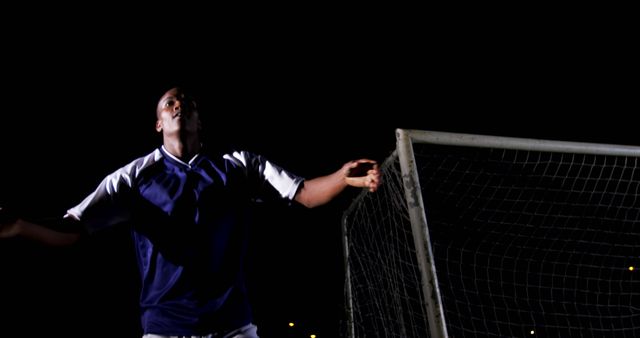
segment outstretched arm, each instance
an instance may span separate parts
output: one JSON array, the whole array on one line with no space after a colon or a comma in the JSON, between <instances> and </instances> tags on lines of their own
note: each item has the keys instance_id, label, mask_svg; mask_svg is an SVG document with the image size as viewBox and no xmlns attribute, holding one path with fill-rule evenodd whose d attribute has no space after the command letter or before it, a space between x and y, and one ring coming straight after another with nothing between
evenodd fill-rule
<instances>
[{"instance_id":1,"label":"outstretched arm","mask_svg":"<svg viewBox=\"0 0 640 338\"><path fill-rule=\"evenodd\" d=\"M10 219L6 218L5 220L0 219L0 239L20 236L43 243L48 245L57 246L69 245L75 243L81 236L79 232L65 233L67 232L60 232L44 226L37 224L18 218L14 218ZM3 210L0 206L0 214L4 213ZM71 220L68 222L76 222Z\"/></svg>"},{"instance_id":2,"label":"outstretched arm","mask_svg":"<svg viewBox=\"0 0 640 338\"><path fill-rule=\"evenodd\" d=\"M305 181L303 186L295 196L295 200L308 208L312 208L329 202L348 186L367 188L372 192L376 191L380 183L380 172L376 162L368 159L358 159L360 160L351 161L343 165L342 168L331 174L311 179Z\"/></svg>"}]
</instances>

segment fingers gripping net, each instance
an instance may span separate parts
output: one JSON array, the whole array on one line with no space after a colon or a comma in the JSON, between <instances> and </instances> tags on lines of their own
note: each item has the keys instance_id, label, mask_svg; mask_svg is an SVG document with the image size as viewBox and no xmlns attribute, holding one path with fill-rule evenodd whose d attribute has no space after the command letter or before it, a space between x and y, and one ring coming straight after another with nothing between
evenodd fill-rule
<instances>
[{"instance_id":1,"label":"fingers gripping net","mask_svg":"<svg viewBox=\"0 0 640 338\"><path fill-rule=\"evenodd\" d=\"M403 183L409 182L405 174L401 180L398 165L389 165L384 172L384 194L368 194L356 201L345 217L349 299L351 306L353 323L351 330L354 336L420 337L442 335L461 337L551 336L560 337L640 337L640 284L636 270L640 257L640 169L639 150L635 147L489 137L475 135L417 132L413 136L412 149L428 231L425 235L411 230ZM421 257L412 257L415 236L421 236L428 242L427 261L433 260L434 268L426 273L435 285L430 292L437 292L442 302L442 317L440 321L425 323L417 317L429 318L429 311L438 313L437 296L424 297L423 269L429 270L429 264L420 264ZM445 330L432 330L441 323L445 324Z\"/></svg>"}]
</instances>

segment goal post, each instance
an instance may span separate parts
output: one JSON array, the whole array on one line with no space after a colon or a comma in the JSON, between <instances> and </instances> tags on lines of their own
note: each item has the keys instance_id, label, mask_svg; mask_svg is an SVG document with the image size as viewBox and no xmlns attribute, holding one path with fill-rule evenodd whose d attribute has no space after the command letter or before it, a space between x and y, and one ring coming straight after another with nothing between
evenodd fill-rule
<instances>
[{"instance_id":1,"label":"goal post","mask_svg":"<svg viewBox=\"0 0 640 338\"><path fill-rule=\"evenodd\" d=\"M421 275L423 296L426 306L431 337L447 337L447 331L442 307L442 303L439 289L430 238L420 184L419 176L412 145L411 132L403 130L396 130L398 156L403 180L404 189L414 241L414 245L416 252L416 257Z\"/></svg>"},{"instance_id":2,"label":"goal post","mask_svg":"<svg viewBox=\"0 0 640 338\"><path fill-rule=\"evenodd\" d=\"M377 193L362 192L343 215L343 235L346 276L345 287L349 337L408 337L603 336L640 337L640 278L636 277L640 254L640 147L630 146L398 129L396 151L382 164L383 182Z\"/></svg>"}]
</instances>

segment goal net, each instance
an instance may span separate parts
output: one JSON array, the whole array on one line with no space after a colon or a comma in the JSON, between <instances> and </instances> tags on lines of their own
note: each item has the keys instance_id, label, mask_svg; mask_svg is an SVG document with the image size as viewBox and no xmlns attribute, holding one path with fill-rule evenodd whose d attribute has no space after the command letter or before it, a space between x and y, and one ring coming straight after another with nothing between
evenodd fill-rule
<instances>
[{"instance_id":1,"label":"goal net","mask_svg":"<svg viewBox=\"0 0 640 338\"><path fill-rule=\"evenodd\" d=\"M398 129L397 150L382 164L383 183L377 193L362 193L344 214L343 221L346 278L345 286L349 337L640 337L640 210L640 147L502 137Z\"/></svg>"}]
</instances>

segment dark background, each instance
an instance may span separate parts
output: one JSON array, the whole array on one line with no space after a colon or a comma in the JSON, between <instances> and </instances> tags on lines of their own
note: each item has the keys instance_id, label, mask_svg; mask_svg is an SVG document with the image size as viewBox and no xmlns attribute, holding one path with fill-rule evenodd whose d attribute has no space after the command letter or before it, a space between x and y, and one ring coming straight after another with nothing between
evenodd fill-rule
<instances>
[{"instance_id":1,"label":"dark background","mask_svg":"<svg viewBox=\"0 0 640 338\"><path fill-rule=\"evenodd\" d=\"M147 24L132 18L105 20L100 28L88 28L93 19L89 15L77 22L39 22L38 29L26 33L26 23L5 26L1 125L0 203L19 211L26 218L49 221L80 201L107 174L152 149L161 141L154 129L156 100L170 87L180 83L196 90L209 142L223 142L259 153L306 178L330 173L349 160L366 156L381 162L395 149L395 128L406 128L579 141L640 145L636 130L638 57L624 21L599 16L535 15L528 17L517 11L508 16L474 17L472 13L452 12L444 20L432 21L437 13L421 19L398 16L298 18L289 22L275 20L257 24L249 20L223 24L213 19L181 20L179 13L168 11ZM139 337L137 310L137 274L126 229L115 228L70 248L49 248L17 238L0 242L0 337L17 331L28 337L46 334ZM249 267L257 322L263 337L307 336L334 337L345 334L340 216L358 192L351 189L327 205L311 210L276 205L258 207ZM294 330L287 327L289 320L298 323Z\"/></svg>"}]
</instances>

